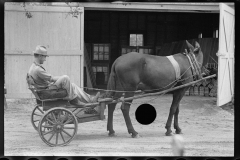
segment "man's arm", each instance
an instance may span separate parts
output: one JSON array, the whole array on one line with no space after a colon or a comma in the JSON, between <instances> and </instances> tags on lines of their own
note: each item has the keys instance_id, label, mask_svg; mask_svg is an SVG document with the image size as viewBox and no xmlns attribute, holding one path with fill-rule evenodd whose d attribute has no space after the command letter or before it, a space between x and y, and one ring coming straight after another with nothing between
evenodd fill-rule
<instances>
[{"instance_id":1,"label":"man's arm","mask_svg":"<svg viewBox=\"0 0 240 160\"><path fill-rule=\"evenodd\" d=\"M61 76L53 76L55 77L51 77L50 81L52 82L56 82L60 77Z\"/></svg>"}]
</instances>

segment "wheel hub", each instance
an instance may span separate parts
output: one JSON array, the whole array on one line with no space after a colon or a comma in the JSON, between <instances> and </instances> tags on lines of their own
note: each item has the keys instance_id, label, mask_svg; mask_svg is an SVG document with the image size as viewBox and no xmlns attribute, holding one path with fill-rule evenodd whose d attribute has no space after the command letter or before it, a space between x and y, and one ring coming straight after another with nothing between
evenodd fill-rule
<instances>
[{"instance_id":1,"label":"wheel hub","mask_svg":"<svg viewBox=\"0 0 240 160\"><path fill-rule=\"evenodd\" d=\"M64 126L60 124L56 124L54 127L54 131L59 133L60 132L62 131L63 127Z\"/></svg>"}]
</instances>

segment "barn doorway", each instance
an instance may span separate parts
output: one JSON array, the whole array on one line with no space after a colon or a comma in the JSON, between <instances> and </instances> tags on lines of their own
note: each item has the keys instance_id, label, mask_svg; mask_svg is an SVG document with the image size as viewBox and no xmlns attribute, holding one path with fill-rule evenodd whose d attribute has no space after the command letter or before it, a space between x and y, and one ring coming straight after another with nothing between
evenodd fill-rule
<instances>
[{"instance_id":1,"label":"barn doorway","mask_svg":"<svg viewBox=\"0 0 240 160\"><path fill-rule=\"evenodd\" d=\"M111 66L116 59L117 58L122 55L133 51L146 54L159 55L160 51L165 44L175 42L182 41L187 39L208 38L217 39L218 33L217 31L219 27L219 13L187 13L165 12L121 11L86 10L85 9L84 26L84 42L89 45L88 53L91 60L92 68L96 82L95 88L106 88ZM217 59L215 55L215 62L211 59L209 59L209 66L217 66Z\"/></svg>"}]
</instances>

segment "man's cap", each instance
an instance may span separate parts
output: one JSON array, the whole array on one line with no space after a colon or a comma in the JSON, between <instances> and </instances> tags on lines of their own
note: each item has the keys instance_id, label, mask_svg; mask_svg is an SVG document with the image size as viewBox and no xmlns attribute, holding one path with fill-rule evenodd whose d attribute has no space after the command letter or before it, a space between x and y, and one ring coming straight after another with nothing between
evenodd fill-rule
<instances>
[{"instance_id":1,"label":"man's cap","mask_svg":"<svg viewBox=\"0 0 240 160\"><path fill-rule=\"evenodd\" d=\"M47 50L45 46L41 45L37 45L35 51L33 51L33 54L37 54L41 55L48 56L47 54Z\"/></svg>"}]
</instances>

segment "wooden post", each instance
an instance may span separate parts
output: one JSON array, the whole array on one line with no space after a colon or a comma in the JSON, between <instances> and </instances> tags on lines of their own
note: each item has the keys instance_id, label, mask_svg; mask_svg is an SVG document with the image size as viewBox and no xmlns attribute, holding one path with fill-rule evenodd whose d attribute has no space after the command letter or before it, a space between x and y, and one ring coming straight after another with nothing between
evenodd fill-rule
<instances>
[{"instance_id":1,"label":"wooden post","mask_svg":"<svg viewBox=\"0 0 240 160\"><path fill-rule=\"evenodd\" d=\"M104 112L106 107L106 103L104 102L100 102L100 120L106 119L105 118Z\"/></svg>"}]
</instances>

